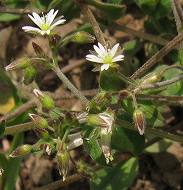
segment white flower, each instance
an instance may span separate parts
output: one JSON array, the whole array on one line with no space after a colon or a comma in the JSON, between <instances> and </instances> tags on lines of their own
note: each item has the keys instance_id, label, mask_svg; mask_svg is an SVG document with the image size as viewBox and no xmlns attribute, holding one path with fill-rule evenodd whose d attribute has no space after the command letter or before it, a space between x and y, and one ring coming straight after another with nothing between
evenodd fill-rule
<instances>
[{"instance_id":1,"label":"white flower","mask_svg":"<svg viewBox=\"0 0 183 190\"><path fill-rule=\"evenodd\" d=\"M30 18L38 27L26 26L22 27L22 28L25 32L38 33L42 35L46 35L45 34L49 35L51 31L52 30L58 25L62 24L67 20L63 19L63 16L61 16L56 19L55 18L58 12L58 10L56 11L53 10L55 9L51 9L45 16L42 12L42 16L39 16L37 13L33 12L32 15L28 15Z\"/></svg>"},{"instance_id":2,"label":"white flower","mask_svg":"<svg viewBox=\"0 0 183 190\"><path fill-rule=\"evenodd\" d=\"M91 54L86 55L86 59L89 61L98 63L102 63L101 70L101 71L106 70L111 66L115 66L115 62L122 61L124 59L124 55L120 53L122 53L122 51L118 51L119 49L119 43L115 44L112 49L108 49L103 46L99 43L98 42L98 46L94 45L93 47L94 47L95 52L91 52Z\"/></svg>"}]
</instances>

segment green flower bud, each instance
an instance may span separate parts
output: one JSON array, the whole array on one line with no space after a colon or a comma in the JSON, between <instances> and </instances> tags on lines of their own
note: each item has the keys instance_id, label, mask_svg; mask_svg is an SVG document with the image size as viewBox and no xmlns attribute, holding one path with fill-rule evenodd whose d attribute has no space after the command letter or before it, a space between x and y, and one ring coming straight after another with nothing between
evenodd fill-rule
<instances>
[{"instance_id":1,"label":"green flower bud","mask_svg":"<svg viewBox=\"0 0 183 190\"><path fill-rule=\"evenodd\" d=\"M58 151L56 157L59 168L60 175L63 175L63 181L65 180L69 169L69 161L70 159L69 154L66 148L66 144L63 144L60 140L58 143Z\"/></svg>"},{"instance_id":2,"label":"green flower bud","mask_svg":"<svg viewBox=\"0 0 183 190\"><path fill-rule=\"evenodd\" d=\"M71 41L77 43L82 44L93 43L95 41L95 37L88 33L83 31L78 31L80 32L77 32L72 36Z\"/></svg>"},{"instance_id":3,"label":"green flower bud","mask_svg":"<svg viewBox=\"0 0 183 190\"><path fill-rule=\"evenodd\" d=\"M160 79L161 81L162 76L161 75L156 73L152 73L152 74L143 78L144 81L140 84L143 85L148 84L152 84L158 82Z\"/></svg>"},{"instance_id":4,"label":"green flower bud","mask_svg":"<svg viewBox=\"0 0 183 190\"><path fill-rule=\"evenodd\" d=\"M42 106L47 109L51 109L55 108L55 104L53 99L48 95L43 93L39 90L38 89L34 89L33 91L36 96L38 97L41 102Z\"/></svg>"},{"instance_id":5,"label":"green flower bud","mask_svg":"<svg viewBox=\"0 0 183 190\"><path fill-rule=\"evenodd\" d=\"M28 85L29 83L30 85L31 81L32 83L35 78L37 74L37 72L36 68L32 67L34 66L30 66L26 68L25 67L24 74L24 84Z\"/></svg>"},{"instance_id":6,"label":"green flower bud","mask_svg":"<svg viewBox=\"0 0 183 190\"><path fill-rule=\"evenodd\" d=\"M111 130L111 128L113 124L114 118L112 113L111 115L106 112L102 112L104 113L94 114L89 114L87 118L87 122L89 125L98 126L105 127Z\"/></svg>"},{"instance_id":7,"label":"green flower bud","mask_svg":"<svg viewBox=\"0 0 183 190\"><path fill-rule=\"evenodd\" d=\"M35 128L35 131L38 135L39 136L44 139L48 139L50 137L49 133L46 129L42 128Z\"/></svg>"},{"instance_id":8,"label":"green flower bud","mask_svg":"<svg viewBox=\"0 0 183 190\"><path fill-rule=\"evenodd\" d=\"M31 153L32 149L33 149L32 145L26 144L21 146L20 146L13 151L9 156L10 157L19 157L24 156L30 153Z\"/></svg>"},{"instance_id":9,"label":"green flower bud","mask_svg":"<svg viewBox=\"0 0 183 190\"><path fill-rule=\"evenodd\" d=\"M133 118L135 125L135 126L138 130L140 135L143 135L145 131L145 118L144 114L140 109L136 109L133 114Z\"/></svg>"},{"instance_id":10,"label":"green flower bud","mask_svg":"<svg viewBox=\"0 0 183 190\"><path fill-rule=\"evenodd\" d=\"M9 71L17 69L24 69L28 67L28 65L29 67L31 63L31 59L27 57L23 57L21 58L16 60L12 62L12 63L5 67L5 70L8 71Z\"/></svg>"},{"instance_id":11,"label":"green flower bud","mask_svg":"<svg viewBox=\"0 0 183 190\"><path fill-rule=\"evenodd\" d=\"M44 118L38 115L29 113L29 116L33 121L36 127L44 128L48 128L49 124L48 126L48 121Z\"/></svg>"}]
</instances>

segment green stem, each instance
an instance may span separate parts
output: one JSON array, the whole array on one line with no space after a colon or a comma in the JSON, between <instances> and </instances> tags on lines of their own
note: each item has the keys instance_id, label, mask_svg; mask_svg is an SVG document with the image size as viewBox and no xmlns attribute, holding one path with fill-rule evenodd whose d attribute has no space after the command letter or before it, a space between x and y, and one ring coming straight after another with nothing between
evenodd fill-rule
<instances>
[{"instance_id":1,"label":"green stem","mask_svg":"<svg viewBox=\"0 0 183 190\"><path fill-rule=\"evenodd\" d=\"M165 138L178 142L183 143L183 136L173 134L169 132L161 130L162 129L159 129L147 127L145 133L145 134L149 134L157 136L155 137ZM126 121L122 120L118 120L117 123L118 121L118 125L123 126L125 128L136 131L136 128L130 123Z\"/></svg>"},{"instance_id":2,"label":"green stem","mask_svg":"<svg viewBox=\"0 0 183 190\"><path fill-rule=\"evenodd\" d=\"M53 66L52 70L56 73L59 78L70 91L77 97L81 100L83 104L87 105L89 102L89 100L84 96L83 95L69 80L64 74L61 70L57 64Z\"/></svg>"}]
</instances>

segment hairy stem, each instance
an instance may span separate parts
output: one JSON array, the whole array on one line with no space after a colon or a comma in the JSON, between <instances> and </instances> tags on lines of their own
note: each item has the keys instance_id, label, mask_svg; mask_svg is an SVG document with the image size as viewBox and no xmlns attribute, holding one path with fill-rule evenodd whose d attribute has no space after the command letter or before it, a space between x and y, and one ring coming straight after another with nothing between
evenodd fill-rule
<instances>
[{"instance_id":1,"label":"hairy stem","mask_svg":"<svg viewBox=\"0 0 183 190\"><path fill-rule=\"evenodd\" d=\"M61 70L58 65L54 65L52 70L56 73L59 78L70 91L77 97L81 100L83 104L87 105L89 102L89 100L75 87L64 74Z\"/></svg>"},{"instance_id":2,"label":"hairy stem","mask_svg":"<svg viewBox=\"0 0 183 190\"><path fill-rule=\"evenodd\" d=\"M165 46L148 60L145 64L141 67L129 78L134 79L135 79L142 76L145 72L151 68L166 55L175 47L179 45L183 40L183 33L180 34L175 37L170 41L168 42L166 46Z\"/></svg>"},{"instance_id":3,"label":"hairy stem","mask_svg":"<svg viewBox=\"0 0 183 190\"><path fill-rule=\"evenodd\" d=\"M85 4L80 2L79 0L75 0L76 2L77 3L78 3L84 15L90 23L93 29L95 35L99 43L100 42L103 46L107 46L107 44L104 38L103 32L102 31L99 26L99 25L94 16L92 12L88 6L89 5L85 5Z\"/></svg>"}]
</instances>

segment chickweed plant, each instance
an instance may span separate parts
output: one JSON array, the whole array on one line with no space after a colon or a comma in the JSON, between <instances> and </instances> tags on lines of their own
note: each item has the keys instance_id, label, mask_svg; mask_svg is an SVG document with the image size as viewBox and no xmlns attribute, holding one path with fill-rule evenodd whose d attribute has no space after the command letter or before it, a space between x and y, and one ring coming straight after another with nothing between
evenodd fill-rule
<instances>
[{"instance_id":1,"label":"chickweed plant","mask_svg":"<svg viewBox=\"0 0 183 190\"><path fill-rule=\"evenodd\" d=\"M26 35L38 36L49 40L50 55L45 54L44 49L40 44L33 42L32 46L37 56L31 57L25 55L13 61L4 68L9 75L16 70L22 70L25 85L32 88L32 92L31 96L34 101L34 108L28 113L30 125L12 126L5 128L3 135L10 135L29 130L33 130L38 135L39 139L35 144L23 144L14 149L7 155L7 159L13 159L31 154L46 155L56 160L59 172L63 180L71 183L85 177L90 180L90 188L99 190L118 190L127 189L131 185L138 173L139 163L138 158L147 148L160 139L167 139L183 143L183 139L180 135L172 133L168 131L172 127L166 128L169 124L163 115L166 109L170 105L182 105L182 81L183 77L181 61L169 66L164 64L157 66L157 62L159 61L173 49L181 54L181 48L178 46L183 39L183 34L181 33L159 50L144 64L131 75L124 69L129 65L128 61L133 59L134 54L130 54L129 47L130 41L124 44L119 41L110 41L101 29L106 23L100 24L88 5L103 7L104 11L111 12L110 18L113 15L112 11L124 10L123 5L118 4L102 3L102 1L81 1L77 0L73 3L80 8L84 17L84 22L89 22L90 26L90 32L80 29L64 37L61 36L56 30L59 25L64 25L68 23L66 16L60 15L60 10L51 8L47 12L41 13L32 12L27 15L32 25L22 27L22 31ZM73 84L62 71L62 60L60 56L60 51L70 42L80 44L88 44L91 48L83 58L86 64L94 66L91 72L95 72L99 76L98 81L99 87L96 93L92 98L86 97L84 93L78 89ZM54 96L45 91L41 91L38 86L35 86L35 80L39 74L39 65L46 70L51 70L55 73L72 95L79 99L82 104L82 110L77 112L70 111L56 105ZM88 155L87 159L83 159L75 160L72 156L71 152L79 147L83 154ZM0 176L6 176L6 169L5 165L1 164ZM72 164L75 169L70 169Z\"/></svg>"}]
</instances>

